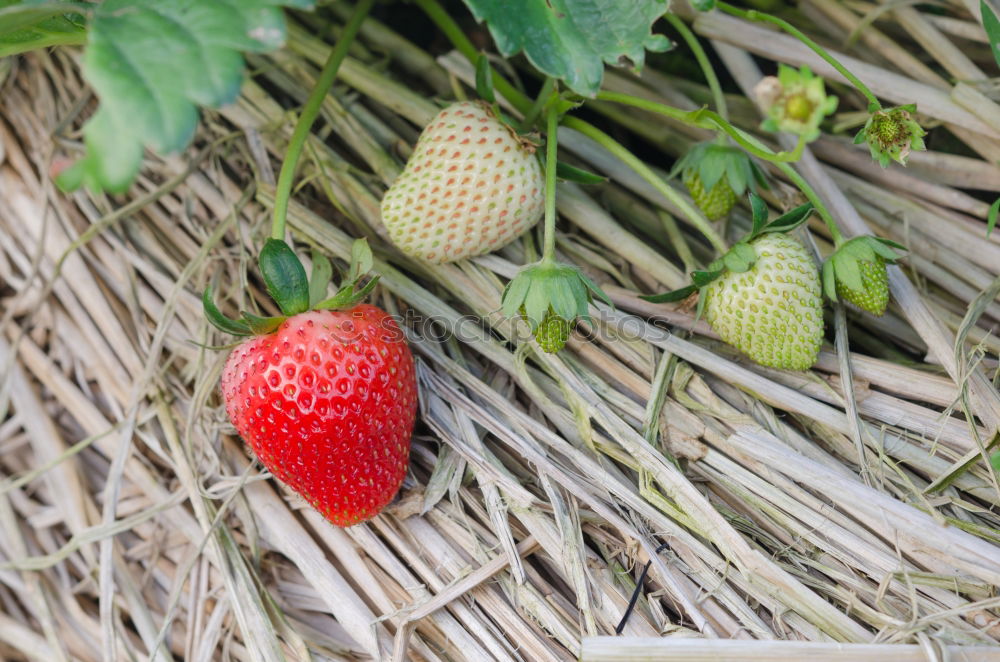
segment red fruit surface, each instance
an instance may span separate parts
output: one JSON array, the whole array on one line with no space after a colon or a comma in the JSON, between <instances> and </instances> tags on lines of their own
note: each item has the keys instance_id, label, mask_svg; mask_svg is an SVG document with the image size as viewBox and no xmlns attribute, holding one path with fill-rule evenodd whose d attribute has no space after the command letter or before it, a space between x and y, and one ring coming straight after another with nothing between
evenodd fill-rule
<instances>
[{"instance_id":1,"label":"red fruit surface","mask_svg":"<svg viewBox=\"0 0 1000 662\"><path fill-rule=\"evenodd\" d=\"M272 474L304 497L332 523L346 527L376 516L395 496L406 473L417 404L417 387L412 355L396 322L377 307L363 304L346 311L311 311L288 318L273 334L255 337L239 345L227 359L221 382L226 408L233 425Z\"/></svg>"}]
</instances>

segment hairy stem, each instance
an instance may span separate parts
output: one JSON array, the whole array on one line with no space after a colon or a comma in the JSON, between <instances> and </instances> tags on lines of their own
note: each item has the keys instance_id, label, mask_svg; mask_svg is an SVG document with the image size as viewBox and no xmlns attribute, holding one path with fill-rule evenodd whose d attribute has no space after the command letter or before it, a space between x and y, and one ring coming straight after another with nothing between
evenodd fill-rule
<instances>
[{"instance_id":1,"label":"hairy stem","mask_svg":"<svg viewBox=\"0 0 1000 662\"><path fill-rule=\"evenodd\" d=\"M684 21L674 14L668 12L665 17L679 33L692 52L702 71L713 97L716 111L723 119L728 120L728 112L727 103L717 76L708 58L707 54L694 34Z\"/></svg>"},{"instance_id":2,"label":"hairy stem","mask_svg":"<svg viewBox=\"0 0 1000 662\"><path fill-rule=\"evenodd\" d=\"M559 118L557 97L554 93L546 111L546 123L547 127L546 138L545 187L544 226L544 241L542 262L551 264L554 260L555 246L556 197L557 143L557 137Z\"/></svg>"},{"instance_id":3,"label":"hairy stem","mask_svg":"<svg viewBox=\"0 0 1000 662\"><path fill-rule=\"evenodd\" d=\"M531 129L544 107L546 102L550 100L555 83L554 79L547 77L543 85L531 107L525 115L518 127L519 131L523 132Z\"/></svg>"},{"instance_id":4,"label":"hairy stem","mask_svg":"<svg viewBox=\"0 0 1000 662\"><path fill-rule=\"evenodd\" d=\"M790 23L776 16L755 10L745 10L734 7L724 2L717 2L716 7L725 13L757 22L766 22L776 25L799 40L832 66L840 73L860 92L865 96L869 103L869 111L873 112L881 109L881 104L875 95L867 86L826 50Z\"/></svg>"},{"instance_id":5,"label":"hairy stem","mask_svg":"<svg viewBox=\"0 0 1000 662\"><path fill-rule=\"evenodd\" d=\"M563 126L573 129L592 139L629 166L682 212L688 219L706 238L720 255L728 250L725 241L701 214L678 192L669 185L646 164L606 133L588 123L573 117L565 117L562 122Z\"/></svg>"},{"instance_id":6,"label":"hairy stem","mask_svg":"<svg viewBox=\"0 0 1000 662\"><path fill-rule=\"evenodd\" d=\"M338 70L362 23L376 0L360 0L345 28L326 61L301 113L286 151L277 182L272 220L271 237L280 240L284 238L287 210L297 165L313 124L318 116L324 99L336 78Z\"/></svg>"}]
</instances>

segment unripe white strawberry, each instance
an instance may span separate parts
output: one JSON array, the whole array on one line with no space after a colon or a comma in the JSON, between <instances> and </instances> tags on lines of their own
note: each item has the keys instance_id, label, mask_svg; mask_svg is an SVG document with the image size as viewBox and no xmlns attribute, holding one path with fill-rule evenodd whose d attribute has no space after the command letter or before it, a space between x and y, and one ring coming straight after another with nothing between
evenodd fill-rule
<instances>
[{"instance_id":1,"label":"unripe white strawberry","mask_svg":"<svg viewBox=\"0 0 1000 662\"><path fill-rule=\"evenodd\" d=\"M740 273L730 271L710 283L703 292L705 318L724 341L738 348L757 363L772 367L805 371L815 363L823 338L823 322L820 278L812 257L798 241L783 233L766 233L749 242L757 257L752 267Z\"/></svg>"},{"instance_id":2,"label":"unripe white strawberry","mask_svg":"<svg viewBox=\"0 0 1000 662\"><path fill-rule=\"evenodd\" d=\"M542 170L534 154L534 146L520 138L510 127L499 120L488 105L480 102L460 102L443 109L423 131L403 172L386 193L381 204L382 219L393 242L405 253L436 263L449 262L497 250L530 229L542 217L544 202L544 180Z\"/></svg>"}]
</instances>

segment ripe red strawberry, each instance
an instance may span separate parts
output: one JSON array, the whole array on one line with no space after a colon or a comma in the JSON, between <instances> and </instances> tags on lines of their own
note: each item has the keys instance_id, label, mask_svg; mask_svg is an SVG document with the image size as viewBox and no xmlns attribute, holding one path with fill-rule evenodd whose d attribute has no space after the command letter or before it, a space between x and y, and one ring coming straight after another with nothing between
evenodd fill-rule
<instances>
[{"instance_id":1,"label":"ripe red strawberry","mask_svg":"<svg viewBox=\"0 0 1000 662\"><path fill-rule=\"evenodd\" d=\"M405 253L436 263L449 262L497 250L530 229L542 217L544 202L544 178L532 144L523 140L508 126L499 120L487 104L472 101L456 103L442 110L423 131L403 172L385 194L381 204L382 219L393 242Z\"/></svg>"},{"instance_id":2,"label":"ripe red strawberry","mask_svg":"<svg viewBox=\"0 0 1000 662\"><path fill-rule=\"evenodd\" d=\"M394 497L406 475L411 436L417 408L417 389L412 355L397 324L378 307L362 304L344 311L314 310L288 317L271 333L250 338L233 350L226 363L222 378L222 393L231 422L271 473L301 495L335 525L349 526L373 517Z\"/></svg>"}]
</instances>

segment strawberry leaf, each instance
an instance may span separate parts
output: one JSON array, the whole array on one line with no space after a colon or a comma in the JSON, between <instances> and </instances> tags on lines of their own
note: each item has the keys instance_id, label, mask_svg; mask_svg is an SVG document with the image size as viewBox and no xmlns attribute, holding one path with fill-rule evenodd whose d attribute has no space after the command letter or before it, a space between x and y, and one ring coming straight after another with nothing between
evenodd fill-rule
<instances>
[{"instance_id":1,"label":"strawberry leaf","mask_svg":"<svg viewBox=\"0 0 1000 662\"><path fill-rule=\"evenodd\" d=\"M239 51L268 51L283 44L286 32L280 5L311 8L312 0L175 0L169 3L152 0L107 0L92 6L87 48L83 59L84 73L103 105L84 129L87 154L77 163L77 170L59 183L64 186L83 183L96 190L122 191L128 187L138 171L143 145L162 153L178 152L188 146L197 125L199 105L216 107L232 102L238 95L243 79L243 59Z\"/></svg>"},{"instance_id":2,"label":"strawberry leaf","mask_svg":"<svg viewBox=\"0 0 1000 662\"><path fill-rule=\"evenodd\" d=\"M485 21L500 52L507 58L523 50L529 60L538 70L551 77L563 80L570 89L584 96L593 97L600 88L605 63L616 66L629 62L636 71L642 68L646 50L663 51L671 45L665 36L651 33L651 25L668 10L665 0L489 0L464 0L478 21Z\"/></svg>"},{"instance_id":3,"label":"strawberry leaf","mask_svg":"<svg viewBox=\"0 0 1000 662\"><path fill-rule=\"evenodd\" d=\"M10 0L0 0L0 57L16 54L35 49L58 45L83 43L86 36L86 31L84 14L88 8L87 4L72 2L49 2Z\"/></svg>"},{"instance_id":4,"label":"strawberry leaf","mask_svg":"<svg viewBox=\"0 0 1000 662\"><path fill-rule=\"evenodd\" d=\"M1000 21L994 12L984 0L981 0L980 6L982 19L985 30L989 40L990 48L997 62L1000 67Z\"/></svg>"},{"instance_id":5,"label":"strawberry leaf","mask_svg":"<svg viewBox=\"0 0 1000 662\"><path fill-rule=\"evenodd\" d=\"M292 249L282 240L269 238L265 243L258 260L259 267L269 294L274 300L285 316L292 316L309 310L310 291L305 269Z\"/></svg>"}]
</instances>

